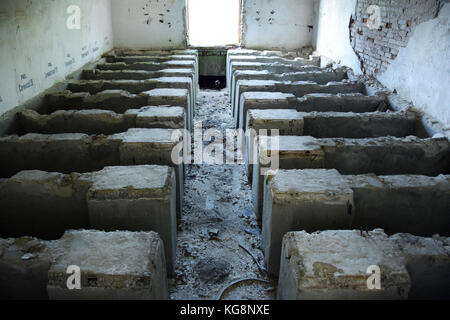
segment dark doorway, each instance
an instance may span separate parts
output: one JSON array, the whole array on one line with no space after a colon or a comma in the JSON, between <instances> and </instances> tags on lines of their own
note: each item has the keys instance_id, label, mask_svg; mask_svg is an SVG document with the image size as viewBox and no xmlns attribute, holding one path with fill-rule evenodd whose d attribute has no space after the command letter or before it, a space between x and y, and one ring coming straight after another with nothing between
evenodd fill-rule
<instances>
[{"instance_id":1,"label":"dark doorway","mask_svg":"<svg viewBox=\"0 0 450 320\"><path fill-rule=\"evenodd\" d=\"M199 79L199 84L201 89L213 89L220 90L225 88L226 86L226 77L224 76L200 76Z\"/></svg>"}]
</instances>

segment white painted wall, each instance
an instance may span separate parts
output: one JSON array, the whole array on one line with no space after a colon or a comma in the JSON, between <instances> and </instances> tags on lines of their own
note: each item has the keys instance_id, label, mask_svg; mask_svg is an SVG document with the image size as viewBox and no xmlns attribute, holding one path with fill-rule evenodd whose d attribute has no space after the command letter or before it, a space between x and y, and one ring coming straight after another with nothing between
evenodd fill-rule
<instances>
[{"instance_id":1,"label":"white painted wall","mask_svg":"<svg viewBox=\"0 0 450 320\"><path fill-rule=\"evenodd\" d=\"M400 49L398 56L383 74L377 78L391 90L396 89L399 94L408 100L413 102L416 107L435 117L450 128L450 4L446 4L440 11L438 18L430 20L419 25L414 29L405 48Z\"/></svg>"},{"instance_id":2,"label":"white painted wall","mask_svg":"<svg viewBox=\"0 0 450 320\"><path fill-rule=\"evenodd\" d=\"M316 38L314 42L318 53L330 59L352 68L356 74L361 74L360 63L350 44L350 33L349 26L351 15L355 12L356 0L320 0L320 4L318 10L318 23L316 33Z\"/></svg>"},{"instance_id":3,"label":"white painted wall","mask_svg":"<svg viewBox=\"0 0 450 320\"><path fill-rule=\"evenodd\" d=\"M0 0L0 73L1 77L0 88L0 115L42 92L52 86L55 82L63 80L66 76L99 57L105 52L112 49L113 44L111 20L111 7L110 0L41 0L37 1L23 0ZM67 9L71 4L80 6L81 12L81 30L69 30L66 26L66 22L69 16Z\"/></svg>"},{"instance_id":4,"label":"white painted wall","mask_svg":"<svg viewBox=\"0 0 450 320\"><path fill-rule=\"evenodd\" d=\"M312 45L313 35L314 31L307 27L314 24L314 0L243 0L243 14L242 19L243 29L241 41L242 45L248 48L259 49L286 49L290 50Z\"/></svg>"},{"instance_id":5,"label":"white painted wall","mask_svg":"<svg viewBox=\"0 0 450 320\"><path fill-rule=\"evenodd\" d=\"M120 48L145 49L160 49L183 48L186 46L186 0L112 0L112 15L114 39L115 47Z\"/></svg>"}]
</instances>

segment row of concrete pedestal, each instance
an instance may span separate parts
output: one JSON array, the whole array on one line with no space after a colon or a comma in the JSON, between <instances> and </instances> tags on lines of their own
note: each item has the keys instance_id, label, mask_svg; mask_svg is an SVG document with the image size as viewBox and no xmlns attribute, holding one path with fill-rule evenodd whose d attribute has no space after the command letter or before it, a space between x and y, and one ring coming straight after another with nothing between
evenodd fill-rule
<instances>
[{"instance_id":1,"label":"row of concrete pedestal","mask_svg":"<svg viewBox=\"0 0 450 320\"><path fill-rule=\"evenodd\" d=\"M406 104L404 109L395 98L359 79L353 78L349 70L342 68L320 68L318 59L294 59L281 53L246 50L229 50L227 71L236 127L258 132L255 136L248 136L243 146L256 216L262 221L262 244L269 273L279 277L278 297L282 299L363 298L386 298L391 299L444 297L449 287L450 264L448 235L450 231L450 149L446 132L434 135L418 113ZM6 298L167 299L167 278L174 275L176 239L176 216L181 214L185 165L173 163L171 155L180 141L172 138L175 129L192 130L198 79L198 59L196 51L159 52L115 50L93 69L83 71L84 80L68 81L66 91L48 95L40 110L21 110L17 117L17 132L0 138L0 164L0 237L9 239L0 240L0 290ZM82 276L81 290L68 290L66 268L79 265ZM369 289L366 282L370 266L379 266L382 275L381 289ZM277 171L261 176L261 170L273 164L264 161L267 155L277 157ZM257 134L263 129L279 129L280 137L269 137Z\"/></svg>"}]
</instances>

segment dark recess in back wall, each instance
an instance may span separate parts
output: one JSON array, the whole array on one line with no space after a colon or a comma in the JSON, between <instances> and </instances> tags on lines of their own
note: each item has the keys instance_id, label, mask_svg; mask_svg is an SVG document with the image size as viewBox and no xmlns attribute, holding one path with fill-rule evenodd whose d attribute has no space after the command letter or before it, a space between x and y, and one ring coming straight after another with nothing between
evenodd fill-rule
<instances>
[{"instance_id":1,"label":"dark recess in back wall","mask_svg":"<svg viewBox=\"0 0 450 320\"><path fill-rule=\"evenodd\" d=\"M213 89L220 90L226 87L226 77L224 76L200 76L199 79L199 84L201 89Z\"/></svg>"}]
</instances>

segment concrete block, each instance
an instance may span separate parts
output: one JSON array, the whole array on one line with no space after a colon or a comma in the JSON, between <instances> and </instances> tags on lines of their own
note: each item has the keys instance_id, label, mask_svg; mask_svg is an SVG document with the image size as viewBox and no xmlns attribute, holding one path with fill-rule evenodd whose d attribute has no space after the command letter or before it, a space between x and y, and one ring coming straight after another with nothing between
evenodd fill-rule
<instances>
[{"instance_id":1,"label":"concrete block","mask_svg":"<svg viewBox=\"0 0 450 320\"><path fill-rule=\"evenodd\" d=\"M278 298L287 300L322 299L448 299L450 290L450 262L448 244L450 239L443 237L424 238L402 233L387 237L381 228L366 232L362 232L358 230L324 231L309 234L303 231L299 232L289 232L284 236L278 291ZM367 289L367 280L370 275L367 271L368 266L379 266L381 273L381 289Z\"/></svg>"},{"instance_id":2,"label":"concrete block","mask_svg":"<svg viewBox=\"0 0 450 320\"><path fill-rule=\"evenodd\" d=\"M194 71L195 75L195 83L198 83L198 73L195 61L177 60L173 60L165 62L160 63L154 62L139 62L128 64L122 62L110 63L98 64L95 68L102 70L134 70L155 71L159 71L165 69L190 69Z\"/></svg>"},{"instance_id":3,"label":"concrete block","mask_svg":"<svg viewBox=\"0 0 450 320\"><path fill-rule=\"evenodd\" d=\"M131 165L154 164L171 166L175 169L177 190L177 212L180 216L183 203L184 187L184 168L183 164L175 165L172 160L172 151L179 142L172 139L173 130L169 129L131 129L126 132L110 136L109 139L121 141L120 146L120 163L123 165Z\"/></svg>"},{"instance_id":4,"label":"concrete block","mask_svg":"<svg viewBox=\"0 0 450 320\"><path fill-rule=\"evenodd\" d=\"M262 168L270 167L271 163L259 164L264 162L263 156L273 159L278 156L278 165L280 169L295 169L318 168L325 168L325 154L321 146L314 138L306 136L280 136L278 146L274 144L270 137L263 136L259 136L256 142L257 146L254 150L257 159L253 165L252 176L252 198L254 213L259 221L262 217L264 183L264 176L260 174Z\"/></svg>"},{"instance_id":5,"label":"concrete block","mask_svg":"<svg viewBox=\"0 0 450 320\"><path fill-rule=\"evenodd\" d=\"M304 135L319 138L341 137L348 138L364 138L390 136L399 137L403 137L411 135L426 137L421 130L416 131L420 123L415 113L407 111L393 112L352 113L348 112L343 113L339 112L311 112L309 113L299 112L293 109L249 109L247 116L247 123L245 127L247 134L245 142L245 154L247 174L251 182L251 177L252 167L249 163L249 154L253 152L255 140L250 137L248 133L248 129L261 130L263 129L268 130L278 129L280 135L285 135L300 136Z\"/></svg>"},{"instance_id":6,"label":"concrete block","mask_svg":"<svg viewBox=\"0 0 450 320\"><path fill-rule=\"evenodd\" d=\"M334 299L344 300L349 299L363 300L361 299L379 299L384 300L407 299L411 284L409 275L398 250L391 245L386 235L380 230L370 232L366 235L361 235L359 231L350 231L326 231L309 234L303 231L287 233L283 240L283 246L278 292L278 299L287 300ZM373 265L380 266L382 277L381 290L371 290L367 288L367 280L370 275L367 272L367 268Z\"/></svg>"},{"instance_id":7,"label":"concrete block","mask_svg":"<svg viewBox=\"0 0 450 320\"><path fill-rule=\"evenodd\" d=\"M94 94L107 90L121 90L129 92L133 94L137 94L159 88L166 88L185 89L189 90L191 99L192 99L191 104L195 103L196 91L196 85L194 85L192 78L186 77L160 77L162 78L157 78L142 80L82 80L69 82L67 88L73 92L86 92ZM101 106L97 106L98 109Z\"/></svg>"},{"instance_id":8,"label":"concrete block","mask_svg":"<svg viewBox=\"0 0 450 320\"><path fill-rule=\"evenodd\" d=\"M386 107L387 102L385 96L366 96L360 93L340 94L308 94L298 99L294 94L289 94L273 92L247 92L242 94L241 99L241 103L247 110L254 109L295 109L300 112L352 112L356 113L375 112L381 106Z\"/></svg>"},{"instance_id":9,"label":"concrete block","mask_svg":"<svg viewBox=\"0 0 450 320\"><path fill-rule=\"evenodd\" d=\"M450 235L450 216L447 211L450 206L450 175L440 175L436 177L431 177L418 175L368 176L352 176L345 176L354 193L356 215L353 224L353 228L368 229L383 228L388 235L400 232L404 232L422 236L431 236L435 234Z\"/></svg>"},{"instance_id":10,"label":"concrete block","mask_svg":"<svg viewBox=\"0 0 450 320\"><path fill-rule=\"evenodd\" d=\"M118 56L140 56L138 55L147 56L152 56L154 55L159 56L163 56L176 54L183 55L193 55L197 57L198 57L198 50L194 49L164 50L143 50L121 49L115 49L113 53Z\"/></svg>"},{"instance_id":11,"label":"concrete block","mask_svg":"<svg viewBox=\"0 0 450 320\"><path fill-rule=\"evenodd\" d=\"M241 108L245 108L246 110L267 109L296 109L291 106L293 101L297 100L296 99L295 95L287 93L275 92L263 92L247 92L242 94L241 99L241 106L237 106L232 103L232 110L235 123L237 124L237 120L239 119L239 113Z\"/></svg>"},{"instance_id":12,"label":"concrete block","mask_svg":"<svg viewBox=\"0 0 450 320\"><path fill-rule=\"evenodd\" d=\"M17 120L20 134L34 133L49 134L57 134L74 132L88 134L112 134L125 131L132 127L136 127L135 122L135 118L129 117L125 117L112 111L95 109L87 110L63 110L57 111L48 115L42 115L31 109L25 109L17 114Z\"/></svg>"},{"instance_id":13,"label":"concrete block","mask_svg":"<svg viewBox=\"0 0 450 320\"><path fill-rule=\"evenodd\" d=\"M409 232L422 236L430 236L435 234L450 235L450 220L448 216L448 210L450 198L450 176L431 177L406 175L402 176L379 176L371 175L343 176L335 170L280 170L273 176L266 177L264 188L264 199L262 236L265 258L271 273L277 274L278 268L281 237L288 231L304 230L308 232L336 229L350 229L369 230L382 227L388 235L402 232Z\"/></svg>"},{"instance_id":14,"label":"concrete block","mask_svg":"<svg viewBox=\"0 0 450 320\"><path fill-rule=\"evenodd\" d=\"M194 62L193 66L196 72L198 73L199 64L198 53L192 54L187 54L183 53L179 54L159 54L155 52L151 53L147 55L142 52L136 52L133 55L131 52L125 55L118 55L114 53L105 56L106 62L111 63L123 63L127 64L142 63L156 63L161 64L169 62Z\"/></svg>"},{"instance_id":15,"label":"concrete block","mask_svg":"<svg viewBox=\"0 0 450 320\"><path fill-rule=\"evenodd\" d=\"M341 112L320 112L302 113L304 116L304 135L313 136L317 138L342 137L343 138L365 138L389 136L398 137L404 137L412 135L419 136L423 138L427 137L420 131L416 129L420 124L417 116L414 112L404 111L398 112L375 112L363 113Z\"/></svg>"},{"instance_id":16,"label":"concrete block","mask_svg":"<svg viewBox=\"0 0 450 320\"><path fill-rule=\"evenodd\" d=\"M92 70L83 70L83 79L86 80L143 80L163 78L171 77L182 78L189 78L193 90L192 95L194 101L196 101L197 94L198 88L198 84L196 81L196 74L194 70L190 69L164 69L156 71L134 70L103 70L96 69Z\"/></svg>"},{"instance_id":17,"label":"concrete block","mask_svg":"<svg viewBox=\"0 0 450 320\"><path fill-rule=\"evenodd\" d=\"M190 69L164 69L157 71L133 70L103 70L96 69L92 70L83 70L83 79L86 80L142 80L154 78L167 77L186 77L191 78L194 82L194 71Z\"/></svg>"},{"instance_id":18,"label":"concrete block","mask_svg":"<svg viewBox=\"0 0 450 320\"><path fill-rule=\"evenodd\" d=\"M187 126L185 114L185 108L181 107L163 106L147 106L149 107L144 107L138 110L129 110L125 113L125 117L130 116L135 116L136 128L154 128L177 129L185 129Z\"/></svg>"},{"instance_id":19,"label":"concrete block","mask_svg":"<svg viewBox=\"0 0 450 320\"><path fill-rule=\"evenodd\" d=\"M227 65L227 71L230 72L229 77L227 75L227 84L228 88L232 88L234 73L238 71L256 71L265 70L269 72L280 74L299 71L304 72L319 71L322 69L317 66L305 65L307 66L295 66L291 64L276 63L250 62L235 61Z\"/></svg>"},{"instance_id":20,"label":"concrete block","mask_svg":"<svg viewBox=\"0 0 450 320\"><path fill-rule=\"evenodd\" d=\"M248 62L270 64L277 64L286 65L299 68L300 67L308 66L312 66L319 67L320 62L316 59L307 60L299 57L295 57L294 59L290 58L283 57L277 56L253 55L231 55L227 57L227 79L231 79L234 74L235 69L236 71L235 65L244 62Z\"/></svg>"},{"instance_id":21,"label":"concrete block","mask_svg":"<svg viewBox=\"0 0 450 320\"><path fill-rule=\"evenodd\" d=\"M384 95L377 95L369 96L359 93L339 93L335 94L331 93L314 93L312 94L308 94L301 97L295 102L295 107L297 111L308 112L316 111L321 112L351 112L358 113L373 112L390 107L389 103Z\"/></svg>"},{"instance_id":22,"label":"concrete block","mask_svg":"<svg viewBox=\"0 0 450 320\"><path fill-rule=\"evenodd\" d=\"M144 165L145 166L108 167L98 172L81 174L73 173L67 175L37 171L24 171L0 183L0 198L3 209L0 213L0 237L18 237L30 235L45 239L56 239L62 236L66 230L95 228L105 230L154 231L159 232L166 246L166 254L169 270L172 274L175 258L176 232L177 183L174 169L168 166Z\"/></svg>"},{"instance_id":23,"label":"concrete block","mask_svg":"<svg viewBox=\"0 0 450 320\"><path fill-rule=\"evenodd\" d=\"M192 61L197 62L197 57L194 55L167 55L161 56L153 55L149 56L139 55L133 56L129 55L125 56L118 56L109 54L105 57L107 62L112 63L119 62L123 62L128 64L132 63L141 62L153 62L160 63L169 61L173 60Z\"/></svg>"},{"instance_id":24,"label":"concrete block","mask_svg":"<svg viewBox=\"0 0 450 320\"><path fill-rule=\"evenodd\" d=\"M102 70L136 70L153 71L157 71L168 68L187 68L195 70L196 66L195 61L185 61L187 60L180 61L173 60L169 61L160 63L156 62L140 62L132 63L128 64L123 62L107 63L102 63L97 65L96 68Z\"/></svg>"},{"instance_id":25,"label":"concrete block","mask_svg":"<svg viewBox=\"0 0 450 320\"><path fill-rule=\"evenodd\" d=\"M237 82L236 95L236 100L234 101L235 119L235 124L242 129L246 122L246 115L248 110L246 104L241 104L240 98L243 93L248 92L262 92L266 91L273 92L291 93L298 97L301 97L307 94L314 93L331 93L335 94L340 93L363 93L364 89L361 83L331 82L326 85L321 85L308 81L287 82L277 81L253 80L241 80Z\"/></svg>"},{"instance_id":26,"label":"concrete block","mask_svg":"<svg viewBox=\"0 0 450 320\"><path fill-rule=\"evenodd\" d=\"M67 88L72 92L87 92L91 94L95 94L107 90L122 90L133 94L137 94L159 88L187 89L190 93L194 93L194 87L191 78L185 77L162 77L160 78L142 80L81 80L69 82Z\"/></svg>"},{"instance_id":27,"label":"concrete block","mask_svg":"<svg viewBox=\"0 0 450 320\"><path fill-rule=\"evenodd\" d=\"M26 235L32 235L44 239L55 239L61 237L66 229L81 229L89 227L89 218L87 213L86 194L90 186L90 181L79 174L75 173L68 175L38 171L24 171L15 175L0 186L0 201L2 208L0 215L0 237L20 237Z\"/></svg>"},{"instance_id":28,"label":"concrete block","mask_svg":"<svg viewBox=\"0 0 450 320\"><path fill-rule=\"evenodd\" d=\"M279 158L279 169L308 169L315 168L336 169L342 174L364 174L373 173L379 175L413 174L435 176L442 173L450 173L450 145L448 139L422 139L412 136L404 138L385 137L361 139L347 139L343 138L317 139L310 137L279 136L279 149L268 137L259 137L258 146L255 150L257 160L253 166L252 195L255 213L259 219L261 214L263 187L263 182L259 173L262 167L270 167L270 163L262 166L265 154L269 154L273 158L278 151Z\"/></svg>"},{"instance_id":29,"label":"concrete block","mask_svg":"<svg viewBox=\"0 0 450 320\"><path fill-rule=\"evenodd\" d=\"M117 230L140 231L157 231L164 244L168 273L173 275L174 271L176 248L176 180L173 168L166 166L146 166L118 167L108 167L98 172L94 173L92 185L88 192L87 197L89 212L89 220L92 228L109 231Z\"/></svg>"},{"instance_id":30,"label":"concrete block","mask_svg":"<svg viewBox=\"0 0 450 320\"><path fill-rule=\"evenodd\" d=\"M262 80L285 81L311 81L319 84L324 85L330 82L338 82L347 79L347 74L346 69L341 68L339 69L324 69L320 71L313 71L307 72L301 71L282 73L274 73L266 70L256 71L239 70L234 72L231 87L231 101L235 101L236 83L240 80Z\"/></svg>"},{"instance_id":31,"label":"concrete block","mask_svg":"<svg viewBox=\"0 0 450 320\"><path fill-rule=\"evenodd\" d=\"M235 49L231 49L227 50L227 63L229 63L230 59L236 56L254 55L255 56L276 56L288 58L292 58L296 57L296 53L292 52L287 52L271 50L257 50L251 49L237 48Z\"/></svg>"},{"instance_id":32,"label":"concrete block","mask_svg":"<svg viewBox=\"0 0 450 320\"><path fill-rule=\"evenodd\" d=\"M265 261L271 274L278 275L282 238L286 232L294 230L302 230L311 231L331 229L347 229L351 226L354 215L353 210L354 206L353 193L346 180L335 170L280 170L276 175L267 177L264 198L262 244L264 251Z\"/></svg>"},{"instance_id":33,"label":"concrete block","mask_svg":"<svg viewBox=\"0 0 450 320\"><path fill-rule=\"evenodd\" d=\"M46 104L49 106L78 106L83 105L86 98L90 96L91 95L87 92L78 92L74 93L68 90L64 90L66 91L59 92L46 95Z\"/></svg>"},{"instance_id":34,"label":"concrete block","mask_svg":"<svg viewBox=\"0 0 450 320\"><path fill-rule=\"evenodd\" d=\"M90 110L63 110L57 111L49 115L41 115L35 111L30 109L25 109L17 114L18 130L20 134L35 133L49 134L66 133L74 132L88 134L112 134L126 131L131 128L155 128L182 129L186 128L184 113L184 108L180 107L158 106L149 106L139 109L130 109L124 114L118 114L112 111L92 109Z\"/></svg>"},{"instance_id":35,"label":"concrete block","mask_svg":"<svg viewBox=\"0 0 450 320\"><path fill-rule=\"evenodd\" d=\"M325 153L325 164L326 168L337 168L341 174L361 174L372 173L380 175L413 174L435 176L443 173L445 174L450 172L450 153L449 142L446 138L436 139L422 139L412 136L402 138L390 137L369 138L361 139L346 139L338 138L330 139L334 142L331 145L329 139L319 139L321 144L325 142L323 149Z\"/></svg>"},{"instance_id":36,"label":"concrete block","mask_svg":"<svg viewBox=\"0 0 450 320\"><path fill-rule=\"evenodd\" d=\"M250 158L253 159L256 136L251 136L249 133L251 129L255 130L258 135L260 130L264 129L267 130L278 130L280 135L303 136L304 118L304 114L300 113L295 110L289 109L264 109L266 110L249 109L247 117L247 123L245 129L247 134L245 138L245 154L246 172L250 182L252 179L252 171L253 167L250 163Z\"/></svg>"},{"instance_id":37,"label":"concrete block","mask_svg":"<svg viewBox=\"0 0 450 320\"><path fill-rule=\"evenodd\" d=\"M71 134L56 134L52 135L34 134L27 134L21 137L14 135L0 138L0 146L1 154L8 154L9 156L0 158L0 176L6 178L24 170L40 170L52 172L53 171L64 173L79 172L88 172L101 170L105 166L118 164L120 160L119 149L120 141L111 141L102 136L90 136L83 134Z\"/></svg>"},{"instance_id":38,"label":"concrete block","mask_svg":"<svg viewBox=\"0 0 450 320\"><path fill-rule=\"evenodd\" d=\"M190 95L188 90L180 89L155 89L144 93L148 96L147 105L163 105L180 106L185 108L185 113L187 116L187 126L188 130L193 130L193 125L194 107L191 103Z\"/></svg>"},{"instance_id":39,"label":"concrete block","mask_svg":"<svg viewBox=\"0 0 450 320\"><path fill-rule=\"evenodd\" d=\"M46 98L46 105L41 112L46 113L50 113L61 110L74 110L95 109L110 110L119 113L123 113L130 109L136 109L148 105L148 96L144 94L135 95L123 90L106 90L91 96L89 93L73 93L69 91L47 95Z\"/></svg>"},{"instance_id":40,"label":"concrete block","mask_svg":"<svg viewBox=\"0 0 450 320\"><path fill-rule=\"evenodd\" d=\"M91 136L80 134L58 134L54 135L28 134L22 137L10 136L0 138L0 151L10 154L12 156L0 158L0 177L9 177L21 171L35 169L47 171L55 171L64 173L100 171L106 166L123 165L152 164L173 166L176 172L178 193L177 212L181 213L184 176L184 164L175 165L172 160L172 151L180 141L171 139L175 130L169 129L143 129L133 128L126 132L108 136Z\"/></svg>"},{"instance_id":41,"label":"concrete block","mask_svg":"<svg viewBox=\"0 0 450 320\"><path fill-rule=\"evenodd\" d=\"M167 279L164 258L163 243L156 232L113 232L109 233L98 231L68 231L55 245L53 252L53 262L48 274L48 282L47 287L49 298L55 300L137 300L168 299ZM67 268L72 265L80 266L81 272L81 290L67 290Z\"/></svg>"},{"instance_id":42,"label":"concrete block","mask_svg":"<svg viewBox=\"0 0 450 320\"><path fill-rule=\"evenodd\" d=\"M446 300L450 299L450 238L435 235L431 238L424 238L405 233L391 235L390 240L402 252L405 265L409 273L411 281L411 287L409 293L408 298L412 300Z\"/></svg>"}]
</instances>

